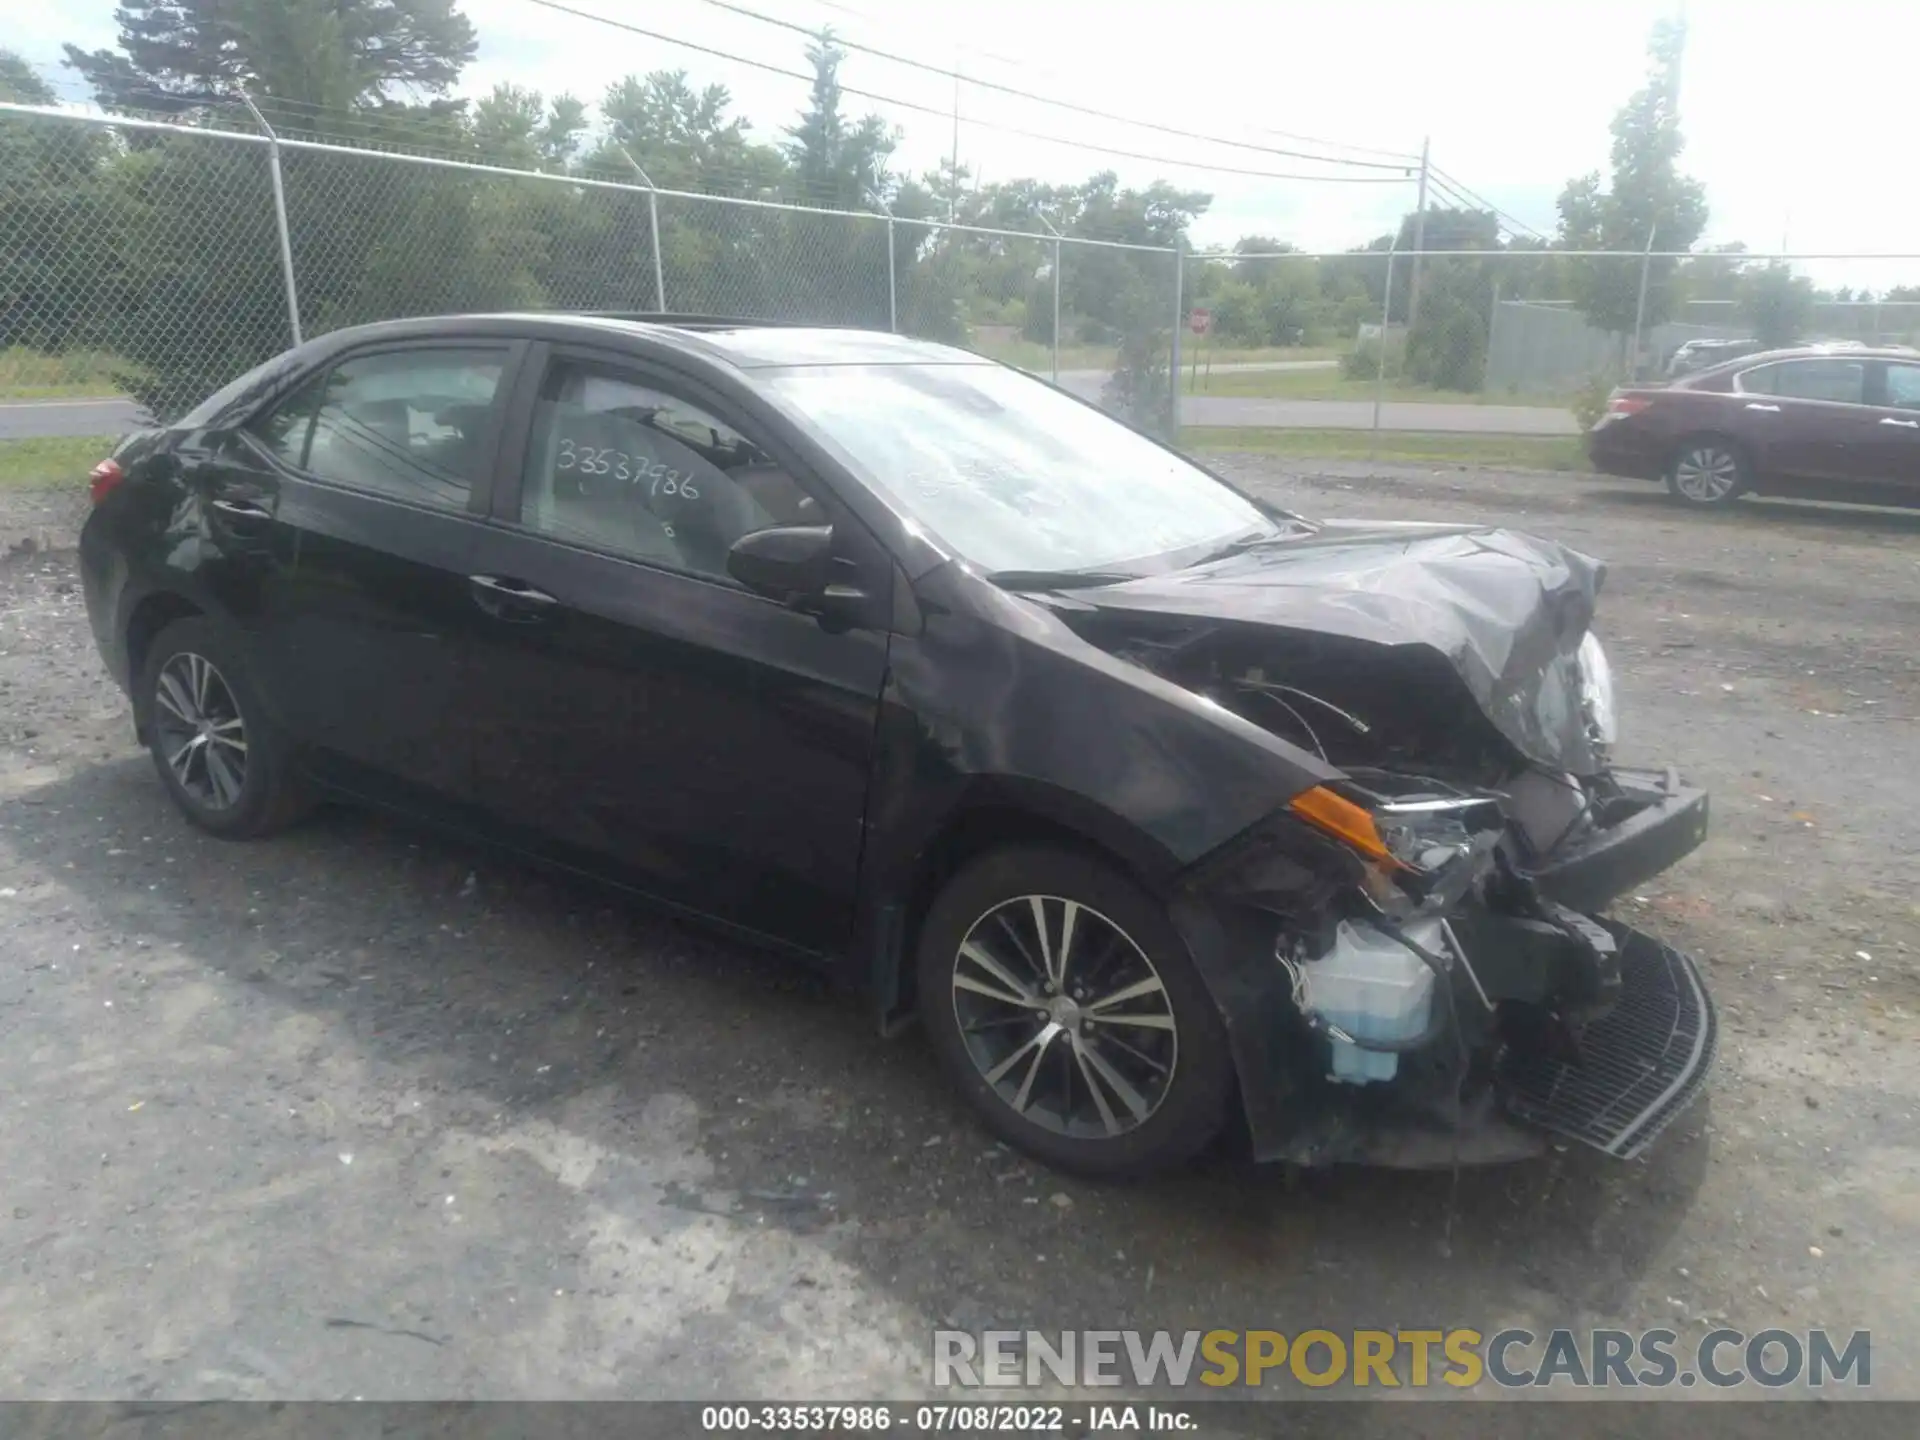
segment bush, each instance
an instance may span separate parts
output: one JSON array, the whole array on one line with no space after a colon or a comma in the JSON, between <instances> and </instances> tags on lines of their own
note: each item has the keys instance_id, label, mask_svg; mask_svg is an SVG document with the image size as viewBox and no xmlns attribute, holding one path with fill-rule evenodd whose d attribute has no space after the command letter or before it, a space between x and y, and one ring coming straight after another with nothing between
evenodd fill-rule
<instances>
[{"instance_id":1,"label":"bush","mask_svg":"<svg viewBox=\"0 0 1920 1440\"><path fill-rule=\"evenodd\" d=\"M1573 402L1571 409L1582 431L1590 430L1605 413L1614 387L1612 381L1603 375L1595 375L1590 377Z\"/></svg>"},{"instance_id":2,"label":"bush","mask_svg":"<svg viewBox=\"0 0 1920 1440\"><path fill-rule=\"evenodd\" d=\"M1379 377L1381 361L1381 346L1378 339L1361 339L1352 350L1342 357L1341 368L1344 377L1353 380L1373 380ZM1402 367L1397 347L1389 346L1386 360L1386 375L1390 380L1400 375Z\"/></svg>"},{"instance_id":3,"label":"bush","mask_svg":"<svg viewBox=\"0 0 1920 1440\"><path fill-rule=\"evenodd\" d=\"M1054 312L1052 278L1048 277L1033 279L1029 284L1023 308L1021 333L1023 338L1036 344L1049 345L1053 344Z\"/></svg>"},{"instance_id":4,"label":"bush","mask_svg":"<svg viewBox=\"0 0 1920 1440\"><path fill-rule=\"evenodd\" d=\"M1129 333L1122 339L1115 369L1103 388L1100 404L1103 409L1138 429L1165 439L1171 438L1172 384L1170 369L1170 335L1166 332L1143 328Z\"/></svg>"},{"instance_id":5,"label":"bush","mask_svg":"<svg viewBox=\"0 0 1920 1440\"><path fill-rule=\"evenodd\" d=\"M1440 293L1423 309L1407 342L1407 374L1415 381L1448 391L1477 392L1484 386L1487 337L1484 322L1474 310L1450 296Z\"/></svg>"}]
</instances>

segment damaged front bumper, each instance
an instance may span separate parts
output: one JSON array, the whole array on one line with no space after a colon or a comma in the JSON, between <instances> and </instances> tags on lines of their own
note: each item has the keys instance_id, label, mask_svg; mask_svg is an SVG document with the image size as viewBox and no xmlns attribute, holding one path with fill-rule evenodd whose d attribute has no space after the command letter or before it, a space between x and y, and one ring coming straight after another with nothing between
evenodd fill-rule
<instances>
[{"instance_id":1,"label":"damaged front bumper","mask_svg":"<svg viewBox=\"0 0 1920 1440\"><path fill-rule=\"evenodd\" d=\"M1610 777L1627 814L1611 825L1591 830L1528 872L1546 896L1575 910L1595 911L1662 873L1702 843L1709 823L1709 797L1706 791L1684 786L1672 767L1660 771L1614 770Z\"/></svg>"},{"instance_id":2,"label":"damaged front bumper","mask_svg":"<svg viewBox=\"0 0 1920 1440\"><path fill-rule=\"evenodd\" d=\"M1329 892L1306 886L1316 862L1283 841L1256 861L1244 853L1198 875L1173 912L1227 1022L1255 1157L1307 1165L1362 1163L1410 1169L1501 1162L1539 1154L1556 1135L1626 1160L1639 1155L1705 1087L1715 1056L1718 1024L1711 997L1692 958L1649 935L1590 913L1656 875L1701 843L1708 798L1665 771L1614 772L1604 818L1542 863L1532 864L1514 825L1496 849L1479 851L1472 885L1449 884L1409 920L1371 917L1380 932L1393 937L1444 920L1445 944L1411 946L1435 972L1431 1023L1383 1067L1335 1063L1334 1048L1350 1039L1302 994L1299 957L1312 953L1310 907L1328 903Z\"/></svg>"},{"instance_id":3,"label":"damaged front bumper","mask_svg":"<svg viewBox=\"0 0 1920 1440\"><path fill-rule=\"evenodd\" d=\"M1598 922L1609 936L1618 982L1612 1007L1585 1020L1568 1020L1544 1012L1480 1039L1467 1061L1466 1082L1455 1088L1460 1061L1437 1045L1433 1064L1410 1066L1390 1087L1302 1086L1295 1121L1284 1142L1262 1156L1303 1165L1360 1164L1416 1169L1516 1161L1542 1154L1552 1136L1575 1140L1623 1161L1638 1158L1705 1088L1717 1053L1717 1013L1693 959L1654 937L1613 922Z\"/></svg>"},{"instance_id":4,"label":"damaged front bumper","mask_svg":"<svg viewBox=\"0 0 1920 1440\"><path fill-rule=\"evenodd\" d=\"M1703 1089L1717 1052L1718 1024L1715 1008L1697 967L1689 956L1649 935L1613 922L1602 922L1616 943L1621 982L1619 999L1606 1013L1572 1028L1572 1053L1558 1056L1541 1047L1506 1050L1498 1074L1509 1115L1584 1143L1623 1160L1637 1157Z\"/></svg>"}]
</instances>

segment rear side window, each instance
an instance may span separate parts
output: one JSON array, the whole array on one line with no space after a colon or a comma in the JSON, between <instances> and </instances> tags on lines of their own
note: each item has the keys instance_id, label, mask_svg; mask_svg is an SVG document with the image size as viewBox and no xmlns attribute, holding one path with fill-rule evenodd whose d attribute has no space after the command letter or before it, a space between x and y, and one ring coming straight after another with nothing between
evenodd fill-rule
<instances>
[{"instance_id":1,"label":"rear side window","mask_svg":"<svg viewBox=\"0 0 1920 1440\"><path fill-rule=\"evenodd\" d=\"M1823 358L1778 362L1742 372L1737 383L1743 392L1775 395L1783 397L1862 405L1865 400L1866 367L1862 361Z\"/></svg>"},{"instance_id":2,"label":"rear side window","mask_svg":"<svg viewBox=\"0 0 1920 1440\"><path fill-rule=\"evenodd\" d=\"M316 378L289 397L264 417L255 421L249 428L258 442L291 468L301 469L305 467L314 418L324 391L323 379Z\"/></svg>"},{"instance_id":3,"label":"rear side window","mask_svg":"<svg viewBox=\"0 0 1920 1440\"><path fill-rule=\"evenodd\" d=\"M258 439L286 463L318 478L353 489L446 508L466 508L474 480L490 460L483 450L507 356L503 347L416 348L356 356L337 365L320 383L302 389L253 428Z\"/></svg>"},{"instance_id":4,"label":"rear side window","mask_svg":"<svg viewBox=\"0 0 1920 1440\"><path fill-rule=\"evenodd\" d=\"M1887 403L1890 407L1911 410L1920 410L1920 365L1902 364L1890 364L1886 369Z\"/></svg>"}]
</instances>

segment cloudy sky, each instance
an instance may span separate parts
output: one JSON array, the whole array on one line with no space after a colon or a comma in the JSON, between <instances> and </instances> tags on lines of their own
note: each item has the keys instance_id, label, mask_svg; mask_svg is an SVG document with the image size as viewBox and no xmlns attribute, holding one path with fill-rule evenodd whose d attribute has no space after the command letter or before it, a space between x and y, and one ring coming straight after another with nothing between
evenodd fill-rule
<instances>
[{"instance_id":1,"label":"cloudy sky","mask_svg":"<svg viewBox=\"0 0 1920 1440\"><path fill-rule=\"evenodd\" d=\"M1240 0L733 0L744 8L805 25L833 24L847 39L1054 99L1249 145L1379 161L1378 151L1414 153L1430 138L1435 165L1525 226L1552 232L1555 197L1568 176L1606 163L1611 115L1642 79L1647 30L1683 0L1330 0L1312 5ZM1912 57L1920 53L1920 6L1898 0L1687 0L1690 35L1682 95L1688 170L1706 182L1712 213L1708 241L1743 240L1758 251L1920 253L1920 202L1903 169L1917 121L1910 101ZM1164 177L1216 195L1196 238L1210 244L1258 230L1310 248L1341 248L1385 231L1414 198L1411 184L1335 183L1272 176L1388 174L1180 138L963 84L960 96L959 159L989 181L1027 175L1066 181L1110 166L1129 184ZM463 0L481 43L462 88L477 93L502 80L594 100L620 75L671 66L728 86L758 134L773 139L804 102L806 84L742 62L804 70L803 37L700 0L566 0L574 9L616 18L740 59L725 59L544 9L530 0ZM953 145L951 81L858 52L842 66L845 84L918 107L857 98L901 129L898 163L914 172L932 167ZM111 44L113 0L64 0L59 6L17 7L8 38L76 100L81 93L60 65L59 41ZM1831 261L1808 267L1828 284L1886 284L1920 268ZM1093 152L1091 145L1141 153L1145 160Z\"/></svg>"}]
</instances>

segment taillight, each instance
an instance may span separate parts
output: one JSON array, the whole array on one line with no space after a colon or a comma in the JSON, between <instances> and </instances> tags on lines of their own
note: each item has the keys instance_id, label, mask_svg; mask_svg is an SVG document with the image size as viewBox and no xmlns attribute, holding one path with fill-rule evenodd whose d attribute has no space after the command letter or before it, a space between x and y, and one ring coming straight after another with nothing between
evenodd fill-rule
<instances>
[{"instance_id":1,"label":"taillight","mask_svg":"<svg viewBox=\"0 0 1920 1440\"><path fill-rule=\"evenodd\" d=\"M1607 413L1622 416L1629 416L1641 413L1649 407L1651 400L1644 396L1628 394L1615 394L1609 399Z\"/></svg>"},{"instance_id":2,"label":"taillight","mask_svg":"<svg viewBox=\"0 0 1920 1440\"><path fill-rule=\"evenodd\" d=\"M89 477L91 502L96 505L100 503L125 480L125 471L115 459L108 458L100 461L91 469Z\"/></svg>"}]
</instances>

